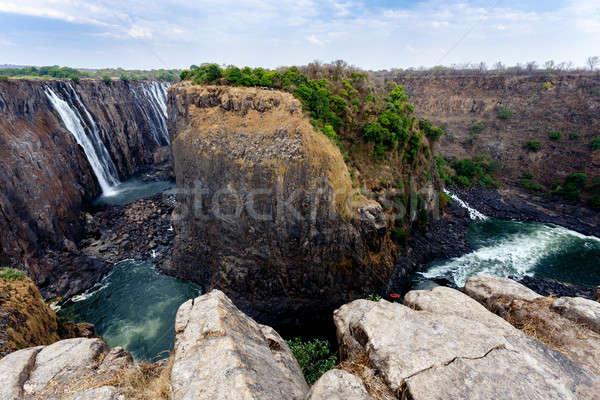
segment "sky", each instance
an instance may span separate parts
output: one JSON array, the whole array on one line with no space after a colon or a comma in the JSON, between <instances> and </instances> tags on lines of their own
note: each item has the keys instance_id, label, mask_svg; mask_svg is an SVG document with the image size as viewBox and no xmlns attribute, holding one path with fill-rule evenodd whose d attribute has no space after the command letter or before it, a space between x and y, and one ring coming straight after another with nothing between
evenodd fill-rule
<instances>
[{"instance_id":1,"label":"sky","mask_svg":"<svg viewBox=\"0 0 600 400\"><path fill-rule=\"evenodd\" d=\"M107 0L91 1L69 0L0 0L0 64L37 65L65 65L84 68L119 67L131 69L182 68L210 61L227 65L272 67L305 64L314 60L327 62L339 59L366 69L384 69L486 62L490 66L499 60L508 65L533 61L542 63L548 60L573 62L577 66L583 66L588 56L600 55L600 0L428 0L422 1L400 0L223 0L217 1L195 0Z\"/></svg>"}]
</instances>

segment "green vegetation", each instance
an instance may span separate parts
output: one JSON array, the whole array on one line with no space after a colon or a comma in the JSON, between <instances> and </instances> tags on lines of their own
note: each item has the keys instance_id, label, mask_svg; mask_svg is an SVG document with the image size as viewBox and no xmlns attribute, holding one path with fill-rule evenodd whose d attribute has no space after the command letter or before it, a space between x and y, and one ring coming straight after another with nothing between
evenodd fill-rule
<instances>
[{"instance_id":1,"label":"green vegetation","mask_svg":"<svg viewBox=\"0 0 600 400\"><path fill-rule=\"evenodd\" d=\"M582 173L574 173L567 176L562 184L557 185L551 193L562 197L567 200L572 201L580 201L582 193L585 189L587 178L586 174Z\"/></svg>"},{"instance_id":2,"label":"green vegetation","mask_svg":"<svg viewBox=\"0 0 600 400\"><path fill-rule=\"evenodd\" d=\"M442 128L433 126L431 122L432 121L430 121L426 119L421 119L423 120L419 120L419 129L425 133L425 135L433 141L437 141L444 134L444 130Z\"/></svg>"},{"instance_id":3,"label":"green vegetation","mask_svg":"<svg viewBox=\"0 0 600 400\"><path fill-rule=\"evenodd\" d=\"M577 131L573 131L575 132L570 133L569 138L571 140L576 140L580 137L580 133Z\"/></svg>"},{"instance_id":4,"label":"green vegetation","mask_svg":"<svg viewBox=\"0 0 600 400\"><path fill-rule=\"evenodd\" d=\"M0 81L7 81L9 80L8 76L2 75L0 75Z\"/></svg>"},{"instance_id":5,"label":"green vegetation","mask_svg":"<svg viewBox=\"0 0 600 400\"><path fill-rule=\"evenodd\" d=\"M546 192L546 190L544 186L538 183L533 180L533 174L530 172L526 172L524 173L523 173L519 181L520 186L521 186L529 191L536 193L542 193Z\"/></svg>"},{"instance_id":6,"label":"green vegetation","mask_svg":"<svg viewBox=\"0 0 600 400\"><path fill-rule=\"evenodd\" d=\"M366 299L370 301L377 302L381 301L382 299L383 298L379 295L375 294L369 294Z\"/></svg>"},{"instance_id":7,"label":"green vegetation","mask_svg":"<svg viewBox=\"0 0 600 400\"><path fill-rule=\"evenodd\" d=\"M316 64L305 67L303 71L296 67L282 68L278 70L230 66L224 69L216 64L193 65L187 70L181 71L180 80L189 80L197 84L207 84L241 86L249 87L256 86L280 89L291 93L302 103L304 111L309 115L313 125L341 148L347 161L352 158L352 145L361 141L372 144L370 153L372 158L380 161L397 154L404 163L413 163L421 152L428 152L429 145L425 137L432 141L438 140L443 133L443 129L433 126L429 120L418 121L411 115L414 110L403 87L392 83L383 91L370 85L366 73L343 66L342 61L323 66ZM309 79L308 74L315 75L315 79Z\"/></svg>"},{"instance_id":8,"label":"green vegetation","mask_svg":"<svg viewBox=\"0 0 600 400\"><path fill-rule=\"evenodd\" d=\"M452 184L453 180L452 175L453 171L444 158L440 155L436 155L436 165L438 174L444 183L448 185Z\"/></svg>"},{"instance_id":9,"label":"green vegetation","mask_svg":"<svg viewBox=\"0 0 600 400\"><path fill-rule=\"evenodd\" d=\"M549 137L551 140L558 141L559 141L561 137L561 132L559 131L552 131L549 133Z\"/></svg>"},{"instance_id":10,"label":"green vegetation","mask_svg":"<svg viewBox=\"0 0 600 400\"><path fill-rule=\"evenodd\" d=\"M591 194L590 198L589 198L588 202L592 207L600 209L600 177L596 177L592 179L591 184L589 191Z\"/></svg>"},{"instance_id":11,"label":"green vegetation","mask_svg":"<svg viewBox=\"0 0 600 400\"><path fill-rule=\"evenodd\" d=\"M24 278L26 274L22 271L14 269L7 267L0 267L0 279L15 280L20 280Z\"/></svg>"},{"instance_id":12,"label":"green vegetation","mask_svg":"<svg viewBox=\"0 0 600 400\"><path fill-rule=\"evenodd\" d=\"M387 151L392 150L404 155L404 160L410 163L414 161L422 143L422 135L421 131L415 129L414 119L408 116L414 111L414 107L408 103L408 96L406 95L402 86L395 86L390 92L386 99L387 107L379 116L377 121L367 124L364 128L364 138L369 142L374 142L374 154L376 158L382 157ZM426 132L440 128L432 128L430 121L423 120L418 124L423 126ZM437 130L433 135L437 135Z\"/></svg>"},{"instance_id":13,"label":"green vegetation","mask_svg":"<svg viewBox=\"0 0 600 400\"><path fill-rule=\"evenodd\" d=\"M102 80L106 85L110 85L112 82L112 78L109 76L104 76L103 75Z\"/></svg>"},{"instance_id":14,"label":"green vegetation","mask_svg":"<svg viewBox=\"0 0 600 400\"><path fill-rule=\"evenodd\" d=\"M504 120L510 120L514 115L514 113L507 107L504 108L499 110L497 115L499 119Z\"/></svg>"},{"instance_id":15,"label":"green vegetation","mask_svg":"<svg viewBox=\"0 0 600 400\"><path fill-rule=\"evenodd\" d=\"M125 83L129 83L130 79L129 77L125 75L121 75L120 78L121 81Z\"/></svg>"},{"instance_id":16,"label":"green vegetation","mask_svg":"<svg viewBox=\"0 0 600 400\"><path fill-rule=\"evenodd\" d=\"M78 84L80 81L80 77L76 75L73 75L69 76L69 79L76 84Z\"/></svg>"},{"instance_id":17,"label":"green vegetation","mask_svg":"<svg viewBox=\"0 0 600 400\"><path fill-rule=\"evenodd\" d=\"M151 79L172 82L176 82L178 79L179 70L167 70L163 69L146 71L142 70L125 70L121 68L111 69L89 70L85 70L67 67L52 66L34 67L27 66L22 68L4 68L0 69L0 76L6 76L22 78L28 78L47 79L51 78L64 79L70 79L74 81L73 77L82 78L101 78L104 76L108 76L112 78L117 78L124 76L133 81L138 81Z\"/></svg>"},{"instance_id":18,"label":"green vegetation","mask_svg":"<svg viewBox=\"0 0 600 400\"><path fill-rule=\"evenodd\" d=\"M453 163L453 167L456 173L454 179L454 183L460 186L471 186L476 185L484 187L499 187L498 183L493 180L490 175L498 170L498 164L488 155L482 154L469 159L464 159Z\"/></svg>"},{"instance_id":19,"label":"green vegetation","mask_svg":"<svg viewBox=\"0 0 600 400\"><path fill-rule=\"evenodd\" d=\"M545 82L542 86L542 90L547 91L553 88L553 84L550 82Z\"/></svg>"},{"instance_id":20,"label":"green vegetation","mask_svg":"<svg viewBox=\"0 0 600 400\"><path fill-rule=\"evenodd\" d=\"M334 367L337 362L337 355L331 352L328 341L316 339L305 341L297 337L286 342L297 360L301 368L307 382L310 386L315 382L326 372Z\"/></svg>"},{"instance_id":21,"label":"green vegetation","mask_svg":"<svg viewBox=\"0 0 600 400\"><path fill-rule=\"evenodd\" d=\"M472 125L470 129L472 138L478 138L481 132L484 130L485 126L485 122L477 122Z\"/></svg>"},{"instance_id":22,"label":"green vegetation","mask_svg":"<svg viewBox=\"0 0 600 400\"><path fill-rule=\"evenodd\" d=\"M540 142L537 140L529 140L523 146L526 150L535 152L539 150L540 146Z\"/></svg>"},{"instance_id":23,"label":"green vegetation","mask_svg":"<svg viewBox=\"0 0 600 400\"><path fill-rule=\"evenodd\" d=\"M600 150L600 136L592 140L591 144L590 145L592 150L597 151L595 150Z\"/></svg>"}]
</instances>

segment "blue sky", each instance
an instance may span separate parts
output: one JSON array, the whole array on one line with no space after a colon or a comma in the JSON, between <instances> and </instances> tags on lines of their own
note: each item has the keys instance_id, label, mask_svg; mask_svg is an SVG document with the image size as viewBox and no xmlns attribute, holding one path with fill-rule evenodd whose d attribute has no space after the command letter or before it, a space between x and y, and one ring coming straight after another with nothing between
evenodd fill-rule
<instances>
[{"instance_id":1,"label":"blue sky","mask_svg":"<svg viewBox=\"0 0 600 400\"><path fill-rule=\"evenodd\" d=\"M341 59L363 68L382 69L485 62L490 65L498 61L511 65L518 62L571 61L576 65L584 65L587 56L600 55L600 0L431 0L421 1L399 0L223 0L219 1L191 0L156 1L152 0L102 0L93 2L76 0L0 0L0 64L63 65L82 67L177 68L205 62L270 67L306 63L316 59L323 61Z\"/></svg>"}]
</instances>

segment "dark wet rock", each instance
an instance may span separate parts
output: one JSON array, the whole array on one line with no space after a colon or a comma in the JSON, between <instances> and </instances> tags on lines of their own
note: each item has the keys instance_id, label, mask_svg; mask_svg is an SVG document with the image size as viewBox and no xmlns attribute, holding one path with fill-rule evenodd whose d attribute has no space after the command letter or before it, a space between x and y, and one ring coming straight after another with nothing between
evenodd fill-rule
<instances>
[{"instance_id":1,"label":"dark wet rock","mask_svg":"<svg viewBox=\"0 0 600 400\"><path fill-rule=\"evenodd\" d=\"M559 225L584 234L600 237L600 215L598 211L580 205L567 203L563 200L533 196L514 189L498 189L475 187L470 188L452 188L458 196L479 211L488 216L500 219L512 219L520 221L532 221Z\"/></svg>"},{"instance_id":2,"label":"dark wet rock","mask_svg":"<svg viewBox=\"0 0 600 400\"><path fill-rule=\"evenodd\" d=\"M570 297L580 297L593 300L597 300L594 294L594 288L590 288L562 282L553 279L536 276L524 276L520 278L510 277L513 279L543 296Z\"/></svg>"},{"instance_id":3,"label":"dark wet rock","mask_svg":"<svg viewBox=\"0 0 600 400\"><path fill-rule=\"evenodd\" d=\"M404 253L397 259L395 269L389 281L384 294L405 293L411 284L411 277L415 272L424 270L429 264L437 260L448 259L461 256L473 250L467 238L469 226L472 222L466 210L452 201L438 221L432 221L425 232L417 232L410 240Z\"/></svg>"},{"instance_id":4,"label":"dark wet rock","mask_svg":"<svg viewBox=\"0 0 600 400\"><path fill-rule=\"evenodd\" d=\"M171 224L171 215L175 205L174 195L166 194L156 194L150 198L138 200L125 206L105 206L87 213L86 236L80 244L83 253L101 259L109 263L115 263L124 259L150 259L158 265L170 257L175 234Z\"/></svg>"}]
</instances>

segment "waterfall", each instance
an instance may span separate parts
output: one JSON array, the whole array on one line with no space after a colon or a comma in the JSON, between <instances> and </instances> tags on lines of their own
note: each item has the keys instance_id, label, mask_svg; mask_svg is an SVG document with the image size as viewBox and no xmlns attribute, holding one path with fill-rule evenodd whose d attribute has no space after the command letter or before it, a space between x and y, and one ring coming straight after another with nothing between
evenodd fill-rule
<instances>
[{"instance_id":1,"label":"waterfall","mask_svg":"<svg viewBox=\"0 0 600 400\"><path fill-rule=\"evenodd\" d=\"M156 143L162 146L169 145L170 141L167 128L167 91L170 85L170 83L153 81L148 83L144 82L140 84L141 95L138 95L136 90L133 91L134 95L139 99L141 98L146 99L150 106L148 110L147 108L142 106L141 110L147 121L157 121L159 126L151 126L153 137Z\"/></svg>"},{"instance_id":2,"label":"waterfall","mask_svg":"<svg viewBox=\"0 0 600 400\"><path fill-rule=\"evenodd\" d=\"M461 199L455 194L444 188L444 192L448 195L456 202L462 207L466 209L469 213L469 217L473 220L487 220L488 218L487 216L477 210L473 208L467 203Z\"/></svg>"},{"instance_id":3,"label":"waterfall","mask_svg":"<svg viewBox=\"0 0 600 400\"><path fill-rule=\"evenodd\" d=\"M116 186L120 183L115 166L104 144L101 140L99 134L98 129L93 119L85 107L72 87L68 85L71 91L74 95L67 93L67 98L68 102L59 97L50 87L45 87L45 93L54 108L61 118L67 130L73 135L77 142L83 149L85 154L105 196L110 196L117 193ZM74 100L76 101L86 115L87 119L91 125L86 132L85 126L88 126L75 105Z\"/></svg>"}]
</instances>

